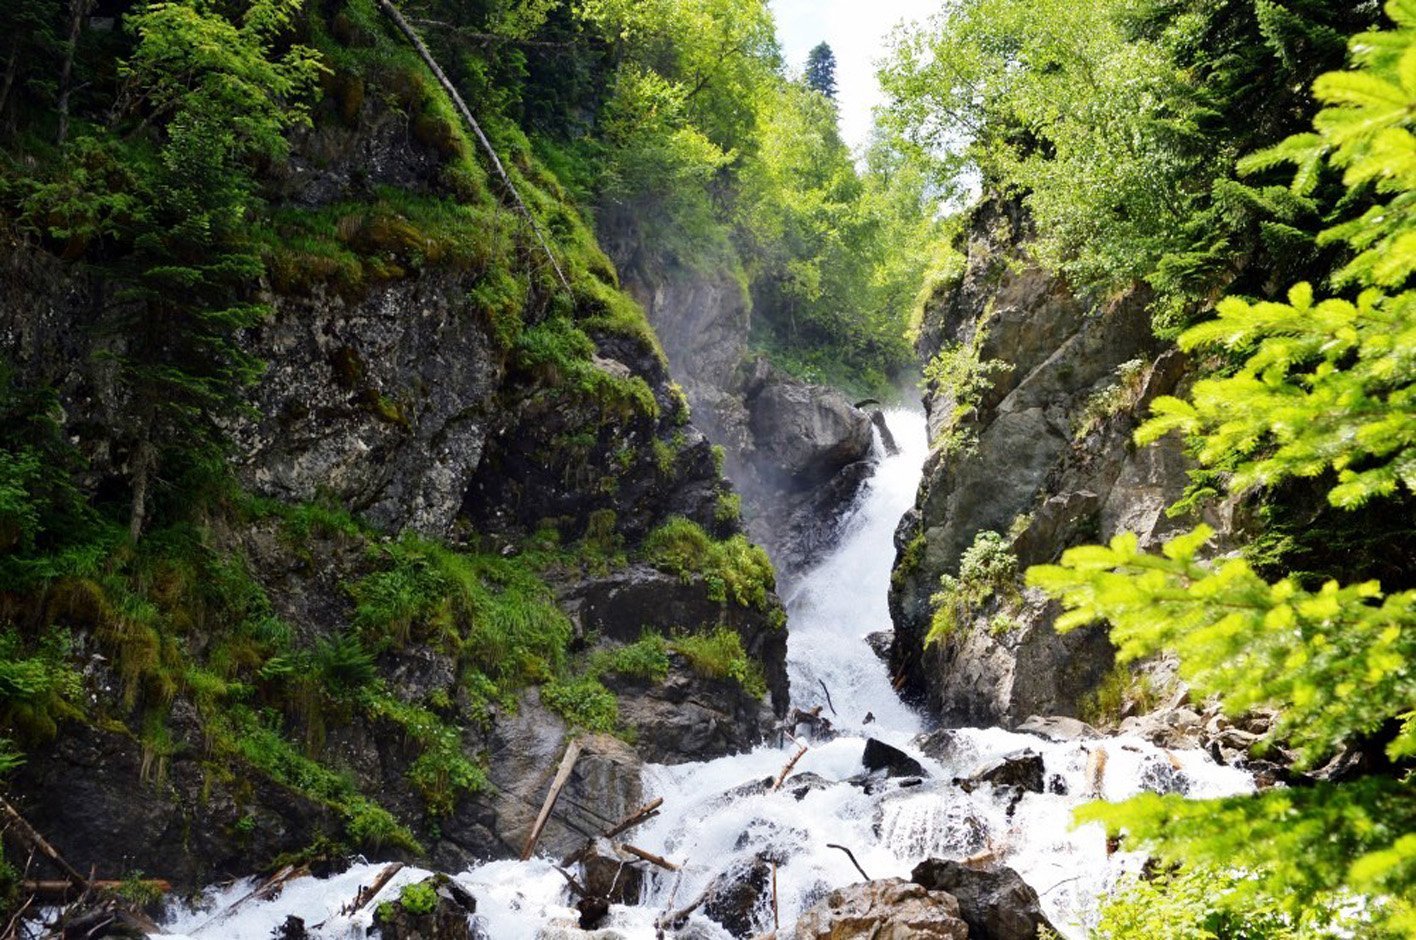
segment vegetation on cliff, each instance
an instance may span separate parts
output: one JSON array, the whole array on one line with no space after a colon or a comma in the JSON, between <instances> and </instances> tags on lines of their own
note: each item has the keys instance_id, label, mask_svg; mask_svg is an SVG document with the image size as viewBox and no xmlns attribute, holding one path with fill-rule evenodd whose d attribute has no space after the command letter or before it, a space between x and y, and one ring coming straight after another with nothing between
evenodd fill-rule
<instances>
[{"instance_id":1,"label":"vegetation on cliff","mask_svg":"<svg viewBox=\"0 0 1416 940\"><path fill-rule=\"evenodd\" d=\"M1134 534L1066 551L1059 564L1031 568L1028 581L1063 601L1059 630L1105 621L1124 661L1171 651L1195 693L1217 696L1232 714L1260 705L1279 710L1269 747L1288 747L1317 782L1215 802L1150 796L1085 812L1175 866L1106 907L1100 936L1288 937L1416 935L1416 795L1412 782L1416 742L1416 598L1409 568L1389 561L1410 556L1416 434L1413 424L1412 193L1413 114L1416 110L1416 10L1409 2L1329 4L1284 0L1213 4L1168 0L1047 4L971 0L940 16L929 33L902 37L886 74L896 127L934 158L942 178L972 164L989 189L1013 193L1030 211L1036 258L1096 302L1145 280L1156 331L1177 338L1204 374L1180 396L1159 398L1135 441L1142 447L1173 431L1183 434L1199 467L1181 512L1224 498L1261 506L1244 552L1215 558L1206 525L1169 542L1161 555L1141 552ZM1397 537L1365 522L1383 513L1409 520ZM941 359L937 372L969 377ZM957 607L955 587L940 610Z\"/></svg>"}]
</instances>

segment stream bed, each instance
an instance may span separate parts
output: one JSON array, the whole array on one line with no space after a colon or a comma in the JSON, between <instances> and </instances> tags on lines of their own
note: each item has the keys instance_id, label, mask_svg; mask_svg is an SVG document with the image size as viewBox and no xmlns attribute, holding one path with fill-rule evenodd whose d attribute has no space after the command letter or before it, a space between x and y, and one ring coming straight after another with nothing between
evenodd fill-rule
<instances>
[{"instance_id":1,"label":"stream bed","mask_svg":"<svg viewBox=\"0 0 1416 940\"><path fill-rule=\"evenodd\" d=\"M615 905L601 931L581 933L566 882L547 859L491 862L455 876L477 899L476 923L489 940L557 940L576 936L641 940L656 937L655 921L665 909L686 907L715 881L755 886L734 892L732 903L701 906L676 936L716 940L734 936L709 914L763 932L773 929L772 895L764 880L774 870L777 919L784 937L804 910L835 888L861 880L853 860L832 845L847 846L870 878L906 877L926 857L986 857L1012 867L1039 893L1044 912L1068 938L1083 938L1096 917L1098 900L1143 858L1109 850L1100 826L1071 827L1071 810L1095 797L1120 800L1147 789L1178 790L1198 799L1247 792L1254 786L1245 772L1216 764L1202 751L1167 751L1134 737L1056 742L995 728L943 731L921 748L929 723L895 696L883 663L866 643L866 635L890 628L887 600L896 525L913 502L927 448L923 415L897 409L886 414L901 451L884 457L849 514L838 547L792 586L786 600L789 617L789 666L795 707L823 707L839 736L809 744L780 791L766 786L799 749L794 740L772 741L751 752L700 763L645 768L645 798L663 797L662 814L634 831L634 844L682 865L679 875L654 869L648 876L638 905ZM267 940L288 916L300 917L318 938L364 938L375 904L348 918L337 912L384 867L373 860L329 879L298 878L272 901L245 903L230 917L213 918L253 888L249 881L210 891L198 906L173 908L162 936L195 940ZM994 786L959 787L954 781L1026 748L1041 756L1047 785L1041 794ZM892 778L864 777L861 757L869 737L892 745L916 759L925 773ZM398 888L429 873L406 867L389 882L379 899L396 898Z\"/></svg>"}]
</instances>

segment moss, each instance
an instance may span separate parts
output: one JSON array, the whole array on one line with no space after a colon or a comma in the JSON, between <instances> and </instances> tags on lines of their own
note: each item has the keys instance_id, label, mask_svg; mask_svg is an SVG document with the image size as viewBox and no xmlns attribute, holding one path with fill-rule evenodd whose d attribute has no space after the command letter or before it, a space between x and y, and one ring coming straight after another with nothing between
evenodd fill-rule
<instances>
[{"instance_id":1,"label":"moss","mask_svg":"<svg viewBox=\"0 0 1416 940\"><path fill-rule=\"evenodd\" d=\"M687 583L699 576L703 579L711 599L721 602L731 600L738 605L766 611L772 606L768 596L775 586L775 575L765 551L749 542L745 536L738 534L724 540L714 539L697 524L683 517L673 517L646 537L642 549L645 559L659 569L679 576Z\"/></svg>"},{"instance_id":2,"label":"moss","mask_svg":"<svg viewBox=\"0 0 1416 940\"><path fill-rule=\"evenodd\" d=\"M639 414L654 420L659 418L659 406L648 384L638 376L622 377L594 364L595 347L589 337L569 320L557 316L521 333L513 359L517 368L547 387L559 389L598 405L602 416L624 420Z\"/></svg>"},{"instance_id":3,"label":"moss","mask_svg":"<svg viewBox=\"0 0 1416 940\"><path fill-rule=\"evenodd\" d=\"M681 636L671 641L671 649L685 658L696 673L709 678L734 681L749 694L760 699L765 697L767 689L761 665L748 657L736 632L727 628L721 628L710 634Z\"/></svg>"},{"instance_id":4,"label":"moss","mask_svg":"<svg viewBox=\"0 0 1416 940\"><path fill-rule=\"evenodd\" d=\"M728 526L738 524L741 518L742 503L740 494L724 490L719 492L716 498L714 510L714 520L721 526Z\"/></svg>"},{"instance_id":5,"label":"moss","mask_svg":"<svg viewBox=\"0 0 1416 940\"><path fill-rule=\"evenodd\" d=\"M561 715L572 726L593 732L614 733L618 720L618 703L616 698L595 676L588 676L554 681L542 686L541 700L549 708Z\"/></svg>"},{"instance_id":6,"label":"moss","mask_svg":"<svg viewBox=\"0 0 1416 940\"><path fill-rule=\"evenodd\" d=\"M923 532L918 532L907 542L891 574L891 586L896 590L902 589L907 580L918 570L924 559L925 552L927 548L927 539Z\"/></svg>"}]
</instances>

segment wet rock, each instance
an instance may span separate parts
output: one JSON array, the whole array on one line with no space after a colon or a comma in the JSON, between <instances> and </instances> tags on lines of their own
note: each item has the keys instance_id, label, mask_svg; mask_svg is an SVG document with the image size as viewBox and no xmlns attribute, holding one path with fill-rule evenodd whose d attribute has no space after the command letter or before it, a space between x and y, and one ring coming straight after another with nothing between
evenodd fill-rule
<instances>
[{"instance_id":1,"label":"wet rock","mask_svg":"<svg viewBox=\"0 0 1416 940\"><path fill-rule=\"evenodd\" d=\"M796 801L801 801L809 793L827 789L835 785L832 781L827 780L814 772L802 772L791 775L784 783L782 789L793 794Z\"/></svg>"},{"instance_id":2,"label":"wet rock","mask_svg":"<svg viewBox=\"0 0 1416 940\"><path fill-rule=\"evenodd\" d=\"M379 904L375 910L374 927L380 940L474 940L470 920L476 909L476 899L464 888L446 875L439 874L418 883L416 887L419 893L415 902L413 892L406 887L396 900ZM424 905L424 891L431 894L430 902Z\"/></svg>"},{"instance_id":3,"label":"wet rock","mask_svg":"<svg viewBox=\"0 0 1416 940\"><path fill-rule=\"evenodd\" d=\"M958 733L952 729L940 729L925 735L920 736L915 740L916 745L924 755L942 763L948 764L962 755L963 751L959 739Z\"/></svg>"},{"instance_id":4,"label":"wet rock","mask_svg":"<svg viewBox=\"0 0 1416 940\"><path fill-rule=\"evenodd\" d=\"M954 861L932 858L920 863L912 872L910 880L934 892L946 892L957 899L961 917L968 923L970 940L1037 940L1044 929L1055 935L1056 931L1042 912L1038 895L1013 869L1005 867L988 870L977 870Z\"/></svg>"},{"instance_id":5,"label":"wet rock","mask_svg":"<svg viewBox=\"0 0 1416 940\"><path fill-rule=\"evenodd\" d=\"M887 455L896 455L900 453L900 449L887 423L883 412L877 409L870 411L871 422L880 436L881 443Z\"/></svg>"},{"instance_id":6,"label":"wet rock","mask_svg":"<svg viewBox=\"0 0 1416 940\"><path fill-rule=\"evenodd\" d=\"M608 675L602 681L620 697L619 718L624 725L635 730L635 750L647 761L670 764L709 759L744 751L761 742L776 720L770 705L746 692L735 680L699 676L679 656L671 656L672 671L660 684Z\"/></svg>"},{"instance_id":7,"label":"wet rock","mask_svg":"<svg viewBox=\"0 0 1416 940\"><path fill-rule=\"evenodd\" d=\"M893 631L874 631L865 637L866 643L874 654L884 662L888 662L890 647L893 640Z\"/></svg>"},{"instance_id":8,"label":"wet rock","mask_svg":"<svg viewBox=\"0 0 1416 940\"><path fill-rule=\"evenodd\" d=\"M1068 742L1099 737L1100 733L1090 725L1076 718L1065 716L1034 716L1029 717L1016 728L1017 732L1033 734L1053 742Z\"/></svg>"},{"instance_id":9,"label":"wet rock","mask_svg":"<svg viewBox=\"0 0 1416 940\"><path fill-rule=\"evenodd\" d=\"M1024 792L1043 793L1045 768L1043 756L1028 749L1006 756L969 777L956 779L954 783L969 792L983 784L990 784L996 787L1016 787Z\"/></svg>"},{"instance_id":10,"label":"wet rock","mask_svg":"<svg viewBox=\"0 0 1416 940\"><path fill-rule=\"evenodd\" d=\"M960 904L952 895L898 879L886 879L857 884L833 891L799 918L794 933L795 940L856 940L861 937L876 940L915 940L920 937L938 940L969 940L969 926L960 916Z\"/></svg>"},{"instance_id":11,"label":"wet rock","mask_svg":"<svg viewBox=\"0 0 1416 940\"><path fill-rule=\"evenodd\" d=\"M633 859L619 854L606 838L597 838L588 844L577 857L582 870L582 883L591 895L618 904L637 904L644 884L644 875Z\"/></svg>"},{"instance_id":12,"label":"wet rock","mask_svg":"<svg viewBox=\"0 0 1416 940\"><path fill-rule=\"evenodd\" d=\"M757 455L802 489L822 483L840 469L869 455L872 444L871 419L837 390L798 381L760 359L755 366L756 373L750 381L748 403Z\"/></svg>"},{"instance_id":13,"label":"wet rock","mask_svg":"<svg viewBox=\"0 0 1416 940\"><path fill-rule=\"evenodd\" d=\"M1177 760L1161 758L1148 761L1142 769L1138 782L1142 789L1162 795L1175 793L1183 795L1189 792L1191 781L1181 768Z\"/></svg>"},{"instance_id":14,"label":"wet rock","mask_svg":"<svg viewBox=\"0 0 1416 940\"><path fill-rule=\"evenodd\" d=\"M863 765L872 772L884 770L887 777L920 777L926 774L919 762L904 752L875 738L869 738L866 743L862 758Z\"/></svg>"},{"instance_id":15,"label":"wet rock","mask_svg":"<svg viewBox=\"0 0 1416 940\"><path fill-rule=\"evenodd\" d=\"M750 859L736 863L717 878L703 909L705 914L720 925L735 938L750 938L771 927L770 907L772 867L768 860L760 854Z\"/></svg>"},{"instance_id":16,"label":"wet rock","mask_svg":"<svg viewBox=\"0 0 1416 940\"><path fill-rule=\"evenodd\" d=\"M1118 733L1140 737L1159 747L1171 749L1197 748L1201 745L1204 734L1204 724L1199 714L1190 708L1178 706L1124 719L1118 727Z\"/></svg>"},{"instance_id":17,"label":"wet rock","mask_svg":"<svg viewBox=\"0 0 1416 940\"><path fill-rule=\"evenodd\" d=\"M282 924L273 931L271 940L309 940L309 936L303 919L293 915L289 915Z\"/></svg>"}]
</instances>

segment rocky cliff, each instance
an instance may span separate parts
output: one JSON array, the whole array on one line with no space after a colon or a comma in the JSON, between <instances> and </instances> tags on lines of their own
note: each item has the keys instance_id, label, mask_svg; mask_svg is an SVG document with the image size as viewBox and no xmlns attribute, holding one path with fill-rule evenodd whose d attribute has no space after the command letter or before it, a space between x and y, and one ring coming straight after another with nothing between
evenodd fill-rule
<instances>
[{"instance_id":1,"label":"rocky cliff","mask_svg":"<svg viewBox=\"0 0 1416 940\"><path fill-rule=\"evenodd\" d=\"M633 251L625 275L626 288L640 301L663 342L674 376L681 382L697 424L725 453L724 470L742 494L744 519L751 537L765 547L785 577L802 570L833 544L841 517L870 473L875 460L870 417L837 390L800 381L749 352L750 299L743 283L727 268L705 271L648 264Z\"/></svg>"},{"instance_id":2,"label":"rocky cliff","mask_svg":"<svg viewBox=\"0 0 1416 940\"><path fill-rule=\"evenodd\" d=\"M429 79L408 65L384 96L361 93L379 74L336 70L315 125L265 180L275 221L260 293L271 313L241 341L265 368L229 425L231 468L218 494L176 525L97 562L97 570L21 591L0 584L0 625L23 636L60 629L69 643L55 666L83 686L56 726L23 740L28 759L8 789L32 823L79 869L114 878L137 869L188 886L263 869L278 858L313 860L348 848L427 860L451 870L477 859L518 853L569 736L594 731L540 846L561 854L638 803L640 760L671 762L726 754L753 745L786 709L785 632L769 564L741 534L734 500L707 441L691 422L654 335L575 215L524 150L511 160L570 251L570 295L534 266L525 228L489 192L459 131L438 118ZM38 244L7 234L0 300L0 352L24 386L54 390L62 430L82 458L81 484L99 503L122 493L130 456L109 432L124 405L98 323L121 298L118 288Z\"/></svg>"},{"instance_id":3,"label":"rocky cliff","mask_svg":"<svg viewBox=\"0 0 1416 940\"><path fill-rule=\"evenodd\" d=\"M1082 298L1028 257L1029 222L1017 203L990 199L975 209L966 231L967 264L961 278L940 288L926 306L918 343L921 361L936 363L925 395L932 445L916 505L899 527L891 606L896 631L889 657L897 682L952 724L1015 725L1032 714L1074 714L1095 703L1095 693L1113 670L1113 651L1101 626L1059 635L1051 627L1059 608L1022 586L1019 575L1028 565L1053 561L1070 545L1107 539L1121 531L1135 531L1149 548L1194 522L1165 513L1188 485L1188 459L1174 439L1138 451L1130 435L1156 395L1173 394L1188 376L1183 356L1152 337L1144 287L1106 298ZM1232 519L1214 519L1222 533L1232 528Z\"/></svg>"}]
</instances>

